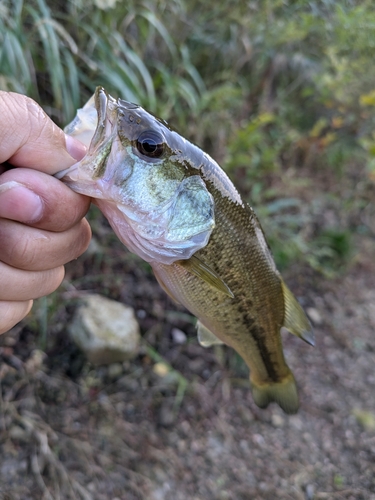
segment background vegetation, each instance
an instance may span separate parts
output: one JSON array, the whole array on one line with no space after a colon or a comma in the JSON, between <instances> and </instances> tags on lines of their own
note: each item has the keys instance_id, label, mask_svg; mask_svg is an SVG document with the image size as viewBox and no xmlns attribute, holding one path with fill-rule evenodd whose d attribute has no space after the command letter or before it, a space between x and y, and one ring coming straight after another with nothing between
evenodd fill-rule
<instances>
[{"instance_id":1,"label":"background vegetation","mask_svg":"<svg viewBox=\"0 0 375 500\"><path fill-rule=\"evenodd\" d=\"M277 261L305 305L323 304L322 279L332 315L337 305L332 294L343 275L364 259L359 255L364 237L369 242L375 235L374 185L375 177L375 11L372 0L253 0L225 0L212 2L201 0L66 0L1 0L0 5L0 89L24 93L34 98L61 127L67 123L100 84L112 94L143 105L211 154L228 173L247 201L257 210ZM203 465L182 464L176 476L189 485L181 498L235 499L298 498L346 498L371 498L349 488L351 467L335 468L344 455L345 448L311 476L328 495L315 496L307 480L295 477L296 486L279 481L268 498L260 487L264 468L293 443L293 436L302 434L303 422L293 425L280 437L280 414L268 420L252 409L254 416L248 417L249 400L242 403L247 386L247 373L237 356L218 347L214 355L195 346L194 318L172 305L152 281L150 267L123 250L96 209L89 212L95 244L81 260L68 266L66 280L58 292L38 302L27 322L14 333L18 348L0 347L0 353L13 366L24 366L16 374L7 372L2 384L5 408L0 425L0 446L15 442L30 450L31 470L35 477L35 498L78 498L143 498L150 475L141 463L163 463L163 469L174 466L185 452L172 442L173 433L166 434L160 443L160 427L173 425L181 405L181 425L190 447L197 432L196 449L210 427L203 418L220 412L229 400L225 392L239 386L231 397L234 423L239 419L238 443L243 437L241 424L261 434L267 426L277 428L264 453L260 438L253 443L255 450L233 448L231 457L261 457L255 490L247 475L236 481L242 462L231 469L227 496L218 496L227 484L221 475L212 486ZM148 347L134 363L122 366L121 384L112 372L90 367L67 338L65 331L80 291L96 291L134 306ZM327 421L344 425L339 443L344 443L353 422L342 417L344 395L333 410L318 398L318 411L307 406L307 434L316 425L317 443ZM351 348L363 354L367 342L353 334L343 340L334 332L339 319L326 330L353 363ZM375 470L365 467L366 456L353 449L350 456L359 456L362 487L374 493ZM338 378L334 361L332 373L317 363L316 380L324 379L317 394L326 394L327 385ZM159 388L152 365L163 360L172 373L168 387ZM305 465L315 447L308 441L306 451L297 439L294 451ZM187 333L188 343L181 347L173 344L171 330L176 327ZM236 434L236 423L226 432L222 419L214 420L225 436L226 449L230 449L230 435ZM203 476L199 488L187 479L181 469ZM178 450L163 461L160 454L167 442ZM293 457L286 457L279 474L293 470ZM319 460L326 463L326 439L321 439ZM194 390L186 383L192 372L200 382ZM93 489L82 478L91 477L93 466L97 481ZM30 353L36 346L48 355L37 359ZM179 498L163 490L156 499ZM121 433L132 435L130 441L116 442ZM358 432L357 443L374 442ZM147 434L153 452L145 452ZM326 365L338 354L333 347ZM163 482L160 470L152 480ZM80 441L74 440L76 423ZM357 314L354 305L348 320ZM112 436L109 429L117 429L118 435ZM127 488L127 496L121 497L122 488ZM373 414L365 414L373 425ZM364 385L371 386L370 374ZM216 452L225 458L225 449ZM363 317L372 318L370 309Z\"/></svg>"},{"instance_id":2,"label":"background vegetation","mask_svg":"<svg viewBox=\"0 0 375 500\"><path fill-rule=\"evenodd\" d=\"M230 174L249 201L259 209L279 264L283 266L303 257L311 265L326 272L334 271L342 265L351 247L351 233L369 230L366 220L368 210L367 181L375 176L375 136L373 130L375 115L375 69L373 63L375 16L371 1L283 1L247 2L153 1L79 0L59 4L38 0L27 2L11 0L0 3L0 88L25 93L36 99L59 124L66 124L99 83L113 94L138 103L169 121L183 134L200 145L215 157ZM334 176L337 183L348 181L348 168L353 162L364 167L344 195L345 211L357 210L364 211L363 217L349 227L339 221L327 226L320 218L323 200L309 200L308 211L298 196L288 196L290 189L270 189L270 176L277 176L289 185L306 181L305 169L318 169L320 174ZM342 200L342 191L330 194L330 205Z\"/></svg>"}]
</instances>

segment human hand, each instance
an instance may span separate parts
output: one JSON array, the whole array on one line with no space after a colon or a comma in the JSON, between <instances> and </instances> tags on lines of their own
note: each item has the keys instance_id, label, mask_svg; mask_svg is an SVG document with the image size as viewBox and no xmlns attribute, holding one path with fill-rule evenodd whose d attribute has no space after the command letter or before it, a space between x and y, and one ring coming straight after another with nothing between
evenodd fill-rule
<instances>
[{"instance_id":1,"label":"human hand","mask_svg":"<svg viewBox=\"0 0 375 500\"><path fill-rule=\"evenodd\" d=\"M0 310L0 333L6 332L27 315L31 308L33 299L49 294L59 286L64 276L64 264L76 258L85 251L90 241L91 231L88 222L83 218L89 207L90 199L74 192L52 175L61 170L69 167L84 156L85 148L81 143L65 135L33 100L22 95L0 91ZM20 167L9 169L10 165Z\"/></svg>"}]
</instances>

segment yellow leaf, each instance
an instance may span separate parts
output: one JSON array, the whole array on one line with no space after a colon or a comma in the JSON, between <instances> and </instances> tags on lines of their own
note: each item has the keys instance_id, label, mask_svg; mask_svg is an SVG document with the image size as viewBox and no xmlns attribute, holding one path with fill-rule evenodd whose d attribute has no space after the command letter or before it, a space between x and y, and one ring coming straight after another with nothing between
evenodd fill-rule
<instances>
[{"instance_id":1,"label":"yellow leaf","mask_svg":"<svg viewBox=\"0 0 375 500\"><path fill-rule=\"evenodd\" d=\"M355 409L352 412L355 417L357 421L365 430L370 431L375 431L375 417L374 413L365 410Z\"/></svg>"},{"instance_id":2,"label":"yellow leaf","mask_svg":"<svg viewBox=\"0 0 375 500\"><path fill-rule=\"evenodd\" d=\"M314 137L315 138L319 137L319 136L324 128L327 126L327 119L322 117L323 118L318 119L318 120L314 125L310 132L310 137Z\"/></svg>"},{"instance_id":3,"label":"yellow leaf","mask_svg":"<svg viewBox=\"0 0 375 500\"><path fill-rule=\"evenodd\" d=\"M359 99L361 105L364 106L375 106L375 90L372 91L366 94L361 95Z\"/></svg>"},{"instance_id":4,"label":"yellow leaf","mask_svg":"<svg viewBox=\"0 0 375 500\"><path fill-rule=\"evenodd\" d=\"M336 134L332 132L331 133L327 133L320 141L322 147L326 147L336 139Z\"/></svg>"},{"instance_id":5,"label":"yellow leaf","mask_svg":"<svg viewBox=\"0 0 375 500\"><path fill-rule=\"evenodd\" d=\"M157 375L161 377L165 377L169 372L170 371L168 365L162 362L159 362L154 365L153 370Z\"/></svg>"},{"instance_id":6,"label":"yellow leaf","mask_svg":"<svg viewBox=\"0 0 375 500\"><path fill-rule=\"evenodd\" d=\"M337 116L332 118L332 127L336 129L343 127L344 121L343 117Z\"/></svg>"}]
</instances>

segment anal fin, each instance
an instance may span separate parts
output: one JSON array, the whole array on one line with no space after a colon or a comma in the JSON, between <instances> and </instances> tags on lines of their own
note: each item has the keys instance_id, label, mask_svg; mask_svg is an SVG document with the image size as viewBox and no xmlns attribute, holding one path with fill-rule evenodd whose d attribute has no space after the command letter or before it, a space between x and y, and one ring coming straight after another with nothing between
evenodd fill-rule
<instances>
[{"instance_id":1,"label":"anal fin","mask_svg":"<svg viewBox=\"0 0 375 500\"><path fill-rule=\"evenodd\" d=\"M311 324L302 308L283 280L281 280L282 289L284 298L284 321L283 326L291 333L302 339L309 344L314 346L315 342L313 330Z\"/></svg>"},{"instance_id":2,"label":"anal fin","mask_svg":"<svg viewBox=\"0 0 375 500\"><path fill-rule=\"evenodd\" d=\"M206 347L210 347L214 345L219 345L224 343L214 334L207 328L198 320L197 323L197 332L198 340L201 346Z\"/></svg>"}]
</instances>

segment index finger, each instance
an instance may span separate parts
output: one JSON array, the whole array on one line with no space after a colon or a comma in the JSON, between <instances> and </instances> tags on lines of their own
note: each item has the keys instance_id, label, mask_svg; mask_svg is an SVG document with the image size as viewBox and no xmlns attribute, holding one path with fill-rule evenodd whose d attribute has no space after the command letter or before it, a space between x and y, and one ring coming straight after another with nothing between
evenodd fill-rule
<instances>
[{"instance_id":1,"label":"index finger","mask_svg":"<svg viewBox=\"0 0 375 500\"><path fill-rule=\"evenodd\" d=\"M53 122L36 102L26 96L9 92L0 91L0 107L1 111L0 130L0 163L7 161L13 165L32 168L52 175L61 170L67 168L83 157L86 151L85 146L77 140L68 136Z\"/></svg>"},{"instance_id":2,"label":"index finger","mask_svg":"<svg viewBox=\"0 0 375 500\"><path fill-rule=\"evenodd\" d=\"M59 232L64 231L72 227L82 219L89 208L90 198L76 193L60 181L54 177L31 169L18 168L7 171L0 176L0 217L22 222L44 230ZM40 210L37 214L30 212L27 190L31 194L35 194L40 200ZM21 192L16 192L16 188L21 188Z\"/></svg>"}]
</instances>

